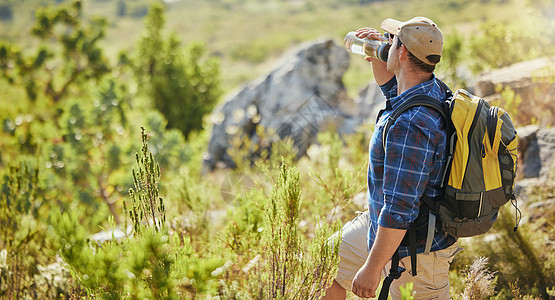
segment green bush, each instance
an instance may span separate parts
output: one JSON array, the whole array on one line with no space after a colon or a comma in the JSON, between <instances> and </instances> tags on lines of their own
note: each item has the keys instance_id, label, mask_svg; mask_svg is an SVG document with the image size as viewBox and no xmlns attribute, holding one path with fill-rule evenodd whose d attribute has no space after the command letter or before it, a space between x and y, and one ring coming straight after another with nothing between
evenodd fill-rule
<instances>
[{"instance_id":1,"label":"green bush","mask_svg":"<svg viewBox=\"0 0 555 300\"><path fill-rule=\"evenodd\" d=\"M330 243L326 238L330 232L323 223L315 239L310 247L304 246L304 239L299 231L298 224L300 219L301 195L298 171L283 164L275 187L266 210L263 242L265 246L267 261L260 288L264 299L309 299L322 297L325 291L322 287L328 287L336 276L340 240L339 235Z\"/></svg>"},{"instance_id":2,"label":"green bush","mask_svg":"<svg viewBox=\"0 0 555 300\"><path fill-rule=\"evenodd\" d=\"M74 1L71 6L55 8L48 7L37 10L35 23L31 31L32 36L38 39L40 44L34 55L26 55L19 47L0 45L0 65L3 77L11 83L24 87L30 100L34 101L38 98L44 98L55 103L65 98L72 92L77 92L83 89L83 81L100 79L106 74L110 72L110 67L98 43L103 38L107 23L105 19L95 18L88 23L82 22L82 1ZM61 25L66 30L57 30Z\"/></svg>"},{"instance_id":3,"label":"green bush","mask_svg":"<svg viewBox=\"0 0 555 300\"><path fill-rule=\"evenodd\" d=\"M174 34L165 39L162 32L164 21L163 7L159 5L152 5L145 19L145 30L144 37L140 40L134 64L135 73L142 91L149 97L156 108L164 115L168 122L166 127L179 129L187 139L192 132L201 130L203 125L203 116L210 112L219 100L220 94L219 63L215 58L204 58L205 49L203 45L198 43L191 43L185 49L181 48L181 43Z\"/></svg>"},{"instance_id":4,"label":"green bush","mask_svg":"<svg viewBox=\"0 0 555 300\"><path fill-rule=\"evenodd\" d=\"M466 83L457 73L457 69L461 64L464 54L463 48L464 46L464 38L456 31L452 33L444 36L444 42L441 63L438 64L437 73L442 75L442 79L454 90L458 88L466 88Z\"/></svg>"},{"instance_id":5,"label":"green bush","mask_svg":"<svg viewBox=\"0 0 555 300\"><path fill-rule=\"evenodd\" d=\"M70 291L67 282L68 274L63 275L61 270L53 270L48 266L50 262L51 246L46 237L47 228L43 220L48 212L48 204L44 200L43 190L39 182L39 170L36 165L24 162L10 166L9 174L4 178L0 198L0 299L13 299L28 298L33 296L43 298L53 298L60 294L66 294ZM52 280L54 276L58 276L59 280ZM37 285L37 281L43 284Z\"/></svg>"}]
</instances>

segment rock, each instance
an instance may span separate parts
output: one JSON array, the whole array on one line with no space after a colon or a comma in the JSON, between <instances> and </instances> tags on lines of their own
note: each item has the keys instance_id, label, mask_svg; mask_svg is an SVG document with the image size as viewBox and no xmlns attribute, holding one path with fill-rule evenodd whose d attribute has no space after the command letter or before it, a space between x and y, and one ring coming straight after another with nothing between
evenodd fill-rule
<instances>
[{"instance_id":1,"label":"rock","mask_svg":"<svg viewBox=\"0 0 555 300\"><path fill-rule=\"evenodd\" d=\"M127 236L131 235L133 231L133 227L129 224L127 228L126 227L126 232L123 232L122 229L118 228L106 230L97 233L90 236L90 239L99 243L104 243L105 241L112 240L112 239L119 240Z\"/></svg>"},{"instance_id":2,"label":"rock","mask_svg":"<svg viewBox=\"0 0 555 300\"><path fill-rule=\"evenodd\" d=\"M538 185L538 179L536 178L526 178L524 179L518 179L515 183L514 192L518 203L528 203L529 199L529 194L531 187L534 187Z\"/></svg>"},{"instance_id":3,"label":"rock","mask_svg":"<svg viewBox=\"0 0 555 300\"><path fill-rule=\"evenodd\" d=\"M529 199L529 194L535 190L544 186L551 184L555 181L555 128L541 128L535 124L528 126L517 128L518 138L519 157L517 171L517 180L515 184L515 193L519 202L527 203Z\"/></svg>"},{"instance_id":4,"label":"rock","mask_svg":"<svg viewBox=\"0 0 555 300\"><path fill-rule=\"evenodd\" d=\"M522 127L517 129L518 138L519 138L518 144L519 150L519 158L520 165L518 169L522 171L519 172L519 178L532 178L539 177L542 165L539 153L541 152L538 145L537 136L537 131L539 130L539 126L535 125L529 125L531 126Z\"/></svg>"},{"instance_id":5,"label":"rock","mask_svg":"<svg viewBox=\"0 0 555 300\"><path fill-rule=\"evenodd\" d=\"M348 69L349 57L345 50L329 40L303 45L282 60L278 67L263 78L250 84L231 97L220 107L216 109L213 115L214 124L204 164L212 170L218 162L222 162L227 166L234 166L233 162L227 151L232 137L246 135L253 140L258 140L257 127L261 126L266 129L272 129L275 133L270 140L292 137L299 155L303 155L309 145L316 142L316 135L322 128L332 126L340 128L346 119L354 117L342 109L342 102L351 101L347 96L342 80L343 73Z\"/></svg>"},{"instance_id":6,"label":"rock","mask_svg":"<svg viewBox=\"0 0 555 300\"><path fill-rule=\"evenodd\" d=\"M365 190L365 192L361 192L355 195L352 200L353 205L357 208L363 211L367 209L368 207L368 194Z\"/></svg>"},{"instance_id":7,"label":"rock","mask_svg":"<svg viewBox=\"0 0 555 300\"><path fill-rule=\"evenodd\" d=\"M354 99L348 97L342 81L343 75L349 64L349 56L343 48L328 40L302 45L284 57L274 70L267 75L249 84L228 98L212 115L213 126L204 164L210 170L219 165L233 167L234 163L228 152L231 146L238 147L234 141L239 141L239 146L246 136L261 148L269 149L272 142L289 137L293 140L298 156L304 155L311 144L317 143L317 134L322 131L332 129L341 135L355 132L360 125L374 123L377 113L384 105L385 99L376 83L372 82ZM490 100L500 97L499 88L511 88L520 99L518 110L513 107L506 107L516 124L530 124L533 117L541 126L519 127L519 179L546 177L553 168L553 154L555 150L555 134L552 129L542 129L545 122L551 123L555 115L555 85L550 82L552 75L547 68L554 65L555 59L543 58L492 71L477 78L476 85L470 88L477 95ZM270 131L270 136L259 137L260 127ZM538 89L544 92L538 94Z\"/></svg>"},{"instance_id":8,"label":"rock","mask_svg":"<svg viewBox=\"0 0 555 300\"><path fill-rule=\"evenodd\" d=\"M555 171L555 128L541 128L536 125L529 125L531 126L522 127L517 129L519 140L518 144L519 150L519 169L518 167L519 178L538 178L542 180L549 179L553 179L554 175L551 173Z\"/></svg>"},{"instance_id":9,"label":"rock","mask_svg":"<svg viewBox=\"0 0 555 300\"><path fill-rule=\"evenodd\" d=\"M533 74L543 69L548 65L553 63L553 59L547 58L542 58L534 60L516 63L507 67L493 70L483 74L476 79L474 92L480 97L484 97L492 95L498 92L496 89L498 85L506 86L515 89L524 88L530 86L533 82Z\"/></svg>"},{"instance_id":10,"label":"rock","mask_svg":"<svg viewBox=\"0 0 555 300\"><path fill-rule=\"evenodd\" d=\"M379 87L374 81L371 81L367 87L360 91L359 97L355 99L356 104L358 113L354 116L362 122L370 122L374 124L379 111L379 110L383 108L386 100Z\"/></svg>"},{"instance_id":11,"label":"rock","mask_svg":"<svg viewBox=\"0 0 555 300\"><path fill-rule=\"evenodd\" d=\"M537 133L537 137L541 167L539 177L548 179L555 180L555 128L544 129L540 129Z\"/></svg>"},{"instance_id":12,"label":"rock","mask_svg":"<svg viewBox=\"0 0 555 300\"><path fill-rule=\"evenodd\" d=\"M516 123L523 124L530 124L532 120L535 120L544 126L552 124L555 113L555 86L553 83L553 68L555 65L555 58L542 58L534 60L516 63L507 67L493 70L478 77L473 88L475 95L482 97L489 101L492 101L501 99L501 92L507 88L515 92L515 99L504 99L510 105L518 105L517 109L510 107L503 107L507 110L512 111L519 111L518 115L511 116Z\"/></svg>"}]
</instances>

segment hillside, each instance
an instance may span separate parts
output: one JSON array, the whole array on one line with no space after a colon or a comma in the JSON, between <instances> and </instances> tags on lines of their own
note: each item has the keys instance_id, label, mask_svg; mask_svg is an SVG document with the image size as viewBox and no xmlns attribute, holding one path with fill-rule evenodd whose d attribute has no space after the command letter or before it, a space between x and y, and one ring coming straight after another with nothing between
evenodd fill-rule
<instances>
[{"instance_id":1,"label":"hillside","mask_svg":"<svg viewBox=\"0 0 555 300\"><path fill-rule=\"evenodd\" d=\"M339 242L329 243L333 233L367 206L368 145L374 128L372 113L383 106L383 96L372 80L368 65L360 56L350 55L340 46L345 33L363 26L377 27L386 16L404 20L420 14L434 19L444 32L444 52L436 73L452 87L477 88L490 104L504 107L519 130L519 170L517 185L520 212L505 204L493 229L485 236L459 241L467 250L456 256L449 273L452 299L470 299L467 293L480 292L476 299L546 299L555 295L555 210L552 154L555 150L554 109L552 98L555 79L552 65L555 54L554 3L542 0L396 0L392 1L338 0L71 0L0 0L0 206L0 299L319 299L337 272ZM220 161L206 168L212 142L225 148L214 147L214 154L229 156L229 168ZM517 232L512 231L516 221L521 221ZM355 97L366 86L365 94Z\"/></svg>"},{"instance_id":2,"label":"hillside","mask_svg":"<svg viewBox=\"0 0 555 300\"><path fill-rule=\"evenodd\" d=\"M457 33L466 38L483 34L482 24L494 23L504 24L509 31L515 30L529 39L534 39L543 36L551 37L552 44L554 33L544 23L546 12L541 1L497 0L425 0L359 1L273 0L269 1L255 0L180 0L166 2L166 32L173 32L186 44L197 40L206 44L209 54L220 58L224 91L228 91L270 70L275 62L287 49L304 42L317 39L333 39L339 44L347 32L365 26L378 28L383 19L391 17L403 20L418 15L426 16L434 20L446 35ZM108 20L109 26L102 44L105 52L115 61L119 52L128 52L134 48L144 29L142 17L148 9L149 1L111 0L91 0L84 2L84 12L88 17L100 16ZM51 3L64 1L33 0L15 1L3 0L3 6L9 5L13 11L13 20L0 22L0 38L24 44L32 43L26 34L32 23L33 11L38 7ZM370 76L365 63L361 60L353 59L351 68L344 78L350 94L354 95L364 86Z\"/></svg>"}]
</instances>

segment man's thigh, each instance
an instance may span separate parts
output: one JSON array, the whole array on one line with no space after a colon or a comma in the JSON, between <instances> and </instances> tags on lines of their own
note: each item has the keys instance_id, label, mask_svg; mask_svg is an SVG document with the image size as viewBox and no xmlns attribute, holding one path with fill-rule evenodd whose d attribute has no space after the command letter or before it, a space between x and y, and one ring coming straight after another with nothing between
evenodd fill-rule
<instances>
[{"instance_id":1,"label":"man's thigh","mask_svg":"<svg viewBox=\"0 0 555 300\"><path fill-rule=\"evenodd\" d=\"M394 280L391 285L390 292L392 299L401 299L401 294L400 287L405 286L409 282L413 282L413 291L415 294L415 299L441 299L449 299L449 267L454 257L461 249L457 243L445 249L425 254L417 254L417 276L412 276L410 257L401 258L400 265L406 269L398 280ZM390 266L388 262L382 273L386 271L389 272Z\"/></svg>"},{"instance_id":2,"label":"man's thigh","mask_svg":"<svg viewBox=\"0 0 555 300\"><path fill-rule=\"evenodd\" d=\"M369 226L369 216L367 211L366 211L344 225L342 231L342 242L340 246L339 253L340 258L339 262L337 275L335 280L347 291L351 291L352 280L365 261L368 255L367 242L367 238Z\"/></svg>"}]
</instances>

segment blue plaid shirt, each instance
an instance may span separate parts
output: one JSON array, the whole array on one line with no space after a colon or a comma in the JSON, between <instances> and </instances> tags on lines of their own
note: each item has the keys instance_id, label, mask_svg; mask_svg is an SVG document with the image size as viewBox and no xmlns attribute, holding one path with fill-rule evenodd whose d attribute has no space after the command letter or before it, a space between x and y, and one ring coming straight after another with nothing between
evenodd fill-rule
<instances>
[{"instance_id":1,"label":"blue plaid shirt","mask_svg":"<svg viewBox=\"0 0 555 300\"><path fill-rule=\"evenodd\" d=\"M446 138L445 122L440 113L431 108L420 106L411 108L400 115L396 121L389 129L384 148L383 137L383 130L386 122L392 112L405 101L415 94L426 94L442 102L446 97L446 93L434 77L430 80L413 87L397 96L397 81L395 77L380 87L387 100L384 112L377 121L369 146L368 187L368 197L370 224L368 235L368 250L372 248L379 225L386 228L407 229L418 216L421 195L424 193L432 198L442 194L440 187L442 176L446 163ZM456 238L436 229L431 251L435 251L447 248L455 242ZM401 247L399 251L400 257L405 257L409 255L408 247ZM424 253L424 241L417 243L417 253Z\"/></svg>"}]
</instances>

